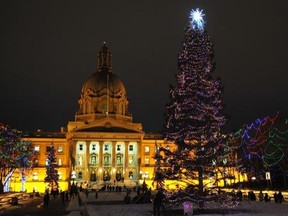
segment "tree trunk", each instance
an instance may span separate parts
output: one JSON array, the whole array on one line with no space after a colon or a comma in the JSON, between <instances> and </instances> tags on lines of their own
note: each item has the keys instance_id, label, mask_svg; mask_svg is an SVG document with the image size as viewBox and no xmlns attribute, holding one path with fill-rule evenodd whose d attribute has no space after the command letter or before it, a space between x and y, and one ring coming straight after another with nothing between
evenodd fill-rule
<instances>
[{"instance_id":1,"label":"tree trunk","mask_svg":"<svg viewBox=\"0 0 288 216\"><path fill-rule=\"evenodd\" d=\"M0 194L3 194L4 192L4 186L1 180L0 183Z\"/></svg>"}]
</instances>

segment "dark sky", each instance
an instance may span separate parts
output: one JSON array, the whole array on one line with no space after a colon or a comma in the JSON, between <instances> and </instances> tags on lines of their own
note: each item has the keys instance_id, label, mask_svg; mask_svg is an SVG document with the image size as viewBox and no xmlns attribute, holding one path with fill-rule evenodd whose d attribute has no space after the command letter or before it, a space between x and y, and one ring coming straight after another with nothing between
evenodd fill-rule
<instances>
[{"instance_id":1,"label":"dark sky","mask_svg":"<svg viewBox=\"0 0 288 216\"><path fill-rule=\"evenodd\" d=\"M188 22L189 10L199 8L204 10L207 30L214 44L216 68L215 77L221 77L224 90L223 98L226 106L226 114L230 116L228 126L232 131L263 116L275 114L279 110L284 116L288 116L288 71L287 67L288 33L288 25L287 0L266 1L260 0L155 0L137 1L133 0L77 1L38 1L8 0L0 2L0 17L1 31L0 38L1 76L0 95L1 101L0 122L23 131L41 129L48 131L57 131L69 121L73 121L75 113L78 109L78 101L82 85L89 75L95 72L97 54L105 40L113 55L113 73L117 74L126 86L130 111L133 115L134 122L142 123L145 132L162 130L164 106L168 101L169 83L175 83L177 58L184 36L184 29Z\"/></svg>"}]
</instances>

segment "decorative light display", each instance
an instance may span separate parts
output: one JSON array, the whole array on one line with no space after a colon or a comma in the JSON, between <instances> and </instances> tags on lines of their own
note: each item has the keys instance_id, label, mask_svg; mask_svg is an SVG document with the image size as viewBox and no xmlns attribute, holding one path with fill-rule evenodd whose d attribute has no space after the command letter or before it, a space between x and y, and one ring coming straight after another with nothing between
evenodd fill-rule
<instances>
[{"instance_id":1,"label":"decorative light display","mask_svg":"<svg viewBox=\"0 0 288 216\"><path fill-rule=\"evenodd\" d=\"M278 112L274 117L266 116L266 117L262 119L258 119L249 125L245 126L244 129L242 136L242 146L241 146L246 158L251 159L251 157L255 156L259 158L262 158L263 154L263 145L267 143L268 139L268 135L270 131L273 127L275 121L278 117Z\"/></svg>"},{"instance_id":2,"label":"decorative light display","mask_svg":"<svg viewBox=\"0 0 288 216\"><path fill-rule=\"evenodd\" d=\"M267 168L265 167L263 162L264 150L265 145L268 143L269 139L268 135L280 113L275 114L277 115L271 117L267 116L262 119L257 119L249 125L244 126L242 132L241 136L241 140L239 148L240 152L239 151L239 156L242 160L241 164L248 176L248 178L256 177L257 180L263 178L263 174Z\"/></svg>"},{"instance_id":3,"label":"decorative light display","mask_svg":"<svg viewBox=\"0 0 288 216\"><path fill-rule=\"evenodd\" d=\"M269 170L268 171L272 172L272 175L273 179L282 176L283 182L283 186L288 186L286 185L287 179L286 181L288 174L288 123L286 118L285 123L283 123L282 119L278 119L278 120L273 128L269 133L269 140L267 144L262 148L264 148L263 153L263 161L268 168Z\"/></svg>"},{"instance_id":4,"label":"decorative light display","mask_svg":"<svg viewBox=\"0 0 288 216\"><path fill-rule=\"evenodd\" d=\"M21 176L21 180L23 185L22 189L24 192L24 186L26 179L26 171L32 167L32 160L34 153L32 143L28 141L21 140L22 132L15 129L12 129L8 126L0 123L0 168L1 166L0 173L0 192L9 192L9 184L12 176L16 169L20 170Z\"/></svg>"},{"instance_id":5,"label":"decorative light display","mask_svg":"<svg viewBox=\"0 0 288 216\"><path fill-rule=\"evenodd\" d=\"M204 208L204 203L213 202L219 202L223 205L230 205L231 196L227 193L221 194L221 200L216 188L210 188L210 191L204 191L205 186L204 179L209 179L214 178L217 183L217 166L229 166L229 160L225 155L230 150L225 142L226 136L221 134L221 130L226 123L227 119L223 112L224 106L221 96L222 90L221 84L219 79L215 79L211 76L215 68L213 60L214 52L213 45L206 31L203 31L204 23L202 10L197 9L191 11L191 22L185 30L184 40L182 50L178 57L178 69L179 73L176 76L177 85L171 88L169 93L170 101L167 105L166 124L164 131L164 135L167 141L173 142L177 147L176 149L168 149L164 147L158 146L155 156L156 162L154 177L154 181L158 187L165 187L164 180L175 180L179 182L184 182L190 186L189 188L181 189L171 192L166 191L166 204L182 204L183 201L190 201L198 203L200 208ZM223 176L222 181L227 177ZM233 201L233 206L237 203Z\"/></svg>"},{"instance_id":6,"label":"decorative light display","mask_svg":"<svg viewBox=\"0 0 288 216\"><path fill-rule=\"evenodd\" d=\"M193 28L198 28L196 29L203 30L204 28L204 21L203 17L206 15L202 13L203 11L204 10L199 10L198 8L195 10L191 9L190 17L191 21L190 21L192 29Z\"/></svg>"},{"instance_id":7,"label":"decorative light display","mask_svg":"<svg viewBox=\"0 0 288 216\"><path fill-rule=\"evenodd\" d=\"M52 145L49 151L48 158L48 164L46 168L46 173L45 182L48 182L50 187L52 191L56 191L58 188L58 183L59 177L57 167L56 154L54 144L53 142Z\"/></svg>"}]
</instances>

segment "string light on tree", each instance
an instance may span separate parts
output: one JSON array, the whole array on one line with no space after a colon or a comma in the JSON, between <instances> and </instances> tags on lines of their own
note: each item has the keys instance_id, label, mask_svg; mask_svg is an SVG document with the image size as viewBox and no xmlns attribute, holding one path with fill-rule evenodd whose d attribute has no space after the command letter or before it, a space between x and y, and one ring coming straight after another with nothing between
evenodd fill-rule
<instances>
[{"instance_id":1,"label":"string light on tree","mask_svg":"<svg viewBox=\"0 0 288 216\"><path fill-rule=\"evenodd\" d=\"M178 72L176 75L176 85L171 87L169 94L170 100L166 106L165 127L163 131L166 140L175 144L175 149L168 149L163 146L158 148L155 156L156 164L154 177L154 181L158 187L162 187L166 180L176 180L189 186L180 190L166 194L167 199L166 203L180 204L188 200L197 203L200 208L204 208L204 203L220 201L217 191L213 186L214 193L206 194L204 190L206 186L205 180L213 178L218 181L215 177L215 165L229 167L229 158L225 155L229 150L228 146L223 144L225 138L221 132L227 120L224 111L224 105L221 97L222 89L220 79L215 79L212 77L215 67L213 59L214 55L214 51L213 44L204 28L204 15L202 10L197 9L191 11L188 25L184 32L184 40L182 44L182 50L178 56ZM221 199L227 200L224 205L236 205L228 200L231 198L229 194L225 194ZM228 179L224 175L222 179Z\"/></svg>"}]
</instances>

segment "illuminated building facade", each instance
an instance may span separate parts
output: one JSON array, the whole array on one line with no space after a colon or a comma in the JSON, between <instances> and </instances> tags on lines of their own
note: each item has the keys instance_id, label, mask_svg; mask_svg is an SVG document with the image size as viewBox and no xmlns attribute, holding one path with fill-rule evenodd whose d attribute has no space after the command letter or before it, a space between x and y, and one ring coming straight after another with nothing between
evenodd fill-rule
<instances>
[{"instance_id":1,"label":"illuminated building facade","mask_svg":"<svg viewBox=\"0 0 288 216\"><path fill-rule=\"evenodd\" d=\"M142 124L132 122L132 116L128 110L128 101L125 87L119 77L112 72L112 55L105 43L98 54L97 67L96 72L89 77L82 87L80 97L78 101L79 109L75 115L75 120L68 122L67 128L62 128L60 132L48 133L39 131L34 133L25 134L23 139L32 141L36 153L33 163L33 169L29 174L25 188L29 191L35 190L44 191L46 185L44 181L46 174L47 157L50 148L53 142L56 149L56 154L58 166L60 189L67 190L73 181L77 183L81 182L90 184L108 182L117 182L125 184L134 184L144 179L152 179L155 162L153 158L155 150L155 142L161 144L165 143L159 134L146 134L142 129ZM16 191L20 190L20 181L16 185Z\"/></svg>"}]
</instances>

